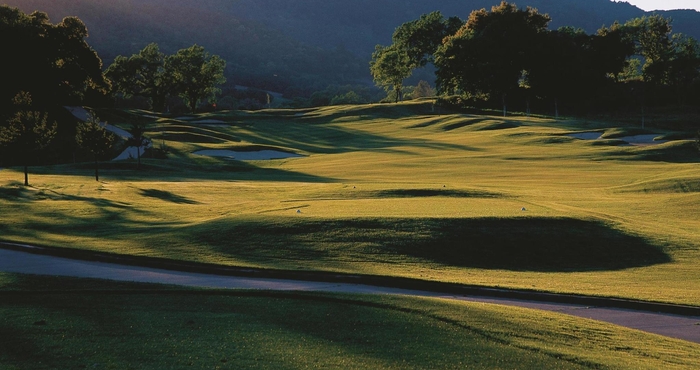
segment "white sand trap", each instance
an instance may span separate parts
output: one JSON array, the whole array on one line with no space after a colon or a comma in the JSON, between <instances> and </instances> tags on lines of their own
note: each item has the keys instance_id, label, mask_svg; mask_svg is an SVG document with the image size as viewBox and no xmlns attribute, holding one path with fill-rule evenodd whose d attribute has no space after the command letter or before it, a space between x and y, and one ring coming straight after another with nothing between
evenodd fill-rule
<instances>
[{"instance_id":1,"label":"white sand trap","mask_svg":"<svg viewBox=\"0 0 700 370\"><path fill-rule=\"evenodd\" d=\"M669 141L667 140L654 140L654 138L658 137L658 134L646 134L644 135L639 135L623 137L619 138L619 139L624 141L631 145L636 146L641 146L658 145Z\"/></svg>"},{"instance_id":2,"label":"white sand trap","mask_svg":"<svg viewBox=\"0 0 700 370\"><path fill-rule=\"evenodd\" d=\"M226 124L226 121L211 119L208 119L204 120L193 121L190 123L199 124Z\"/></svg>"},{"instance_id":3,"label":"white sand trap","mask_svg":"<svg viewBox=\"0 0 700 370\"><path fill-rule=\"evenodd\" d=\"M600 139L602 134L599 132L582 132L584 133L580 133L568 134L568 136L583 140L595 140Z\"/></svg>"},{"instance_id":4,"label":"white sand trap","mask_svg":"<svg viewBox=\"0 0 700 370\"><path fill-rule=\"evenodd\" d=\"M202 150L193 153L199 155L217 157L224 157L226 158L244 161L251 160L263 160L282 159L302 157L302 155L292 153L273 150L245 151L217 150Z\"/></svg>"},{"instance_id":5,"label":"white sand trap","mask_svg":"<svg viewBox=\"0 0 700 370\"><path fill-rule=\"evenodd\" d=\"M142 114L144 115L140 115L145 118L157 119L161 118L158 116L146 114Z\"/></svg>"}]
</instances>

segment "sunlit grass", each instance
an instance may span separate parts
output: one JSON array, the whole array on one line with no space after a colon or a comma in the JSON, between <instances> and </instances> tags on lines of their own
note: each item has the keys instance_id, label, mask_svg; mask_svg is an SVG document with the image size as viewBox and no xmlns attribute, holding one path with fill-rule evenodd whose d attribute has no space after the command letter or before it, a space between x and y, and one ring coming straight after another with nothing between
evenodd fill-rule
<instances>
[{"instance_id":1,"label":"sunlit grass","mask_svg":"<svg viewBox=\"0 0 700 370\"><path fill-rule=\"evenodd\" d=\"M693 304L700 302L700 172L697 151L689 139L650 147L620 147L571 138L566 133L597 130L611 135L636 132L634 128L599 122L549 120L542 118L479 116L435 113L429 101L415 104L329 107L314 110L219 113L200 117L225 121L226 125L207 126L182 120L150 119L149 130L157 146L164 144L171 151L168 160L145 159L143 171L136 171L133 164L105 164L100 183L93 182L90 164L31 169L29 189L19 186L20 172L12 169L0 170L0 232L4 239L48 245L255 267L336 271L401 276L473 284L624 297ZM285 160L238 162L193 155L199 149L232 149L254 145L295 151L307 157ZM585 262L573 263L589 243L594 254ZM127 126L131 116L114 115L110 122ZM512 257L499 262L498 252Z\"/></svg>"}]
</instances>

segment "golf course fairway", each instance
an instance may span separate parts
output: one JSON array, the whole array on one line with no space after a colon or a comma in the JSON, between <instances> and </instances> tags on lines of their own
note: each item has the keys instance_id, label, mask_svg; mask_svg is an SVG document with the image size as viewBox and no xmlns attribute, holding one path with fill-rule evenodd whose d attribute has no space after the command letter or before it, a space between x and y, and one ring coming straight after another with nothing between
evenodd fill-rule
<instances>
[{"instance_id":1,"label":"golf course fairway","mask_svg":"<svg viewBox=\"0 0 700 370\"><path fill-rule=\"evenodd\" d=\"M0 169L0 233L4 241L238 266L295 270L312 270L395 276L498 287L616 297L695 305L700 301L700 158L691 135L661 130L644 130L608 122L521 117L497 117L435 111L431 100L397 104L329 107L303 110L266 110L255 112L221 112L197 115L196 122L218 122L214 126L137 111L101 111L100 116L111 124L126 127L134 120L146 120L154 146L166 148L168 159L144 159L138 171L134 160L101 163L101 182L94 181L92 163L30 167L30 187L21 186L20 168ZM201 150L274 150L298 154L303 157L275 160L241 161L193 154ZM623 146L616 138L645 133L673 139L657 145ZM583 132L601 132L600 140L581 140L568 135Z\"/></svg>"}]
</instances>

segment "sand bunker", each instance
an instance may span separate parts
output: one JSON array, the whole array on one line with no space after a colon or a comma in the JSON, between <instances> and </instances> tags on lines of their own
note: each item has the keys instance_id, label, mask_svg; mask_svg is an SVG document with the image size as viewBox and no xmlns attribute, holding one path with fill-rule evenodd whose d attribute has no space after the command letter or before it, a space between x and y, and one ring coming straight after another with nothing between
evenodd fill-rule
<instances>
[{"instance_id":1,"label":"sand bunker","mask_svg":"<svg viewBox=\"0 0 700 370\"><path fill-rule=\"evenodd\" d=\"M658 145L669 141L667 140L653 140L660 135L658 134L645 134L639 135L613 138L609 138L612 139L619 140L625 142L620 145L641 146ZM583 140L597 140L602 139L602 134L599 132L584 132L582 133L578 133L568 134L568 136Z\"/></svg>"},{"instance_id":2,"label":"sand bunker","mask_svg":"<svg viewBox=\"0 0 700 370\"><path fill-rule=\"evenodd\" d=\"M246 151L219 150L203 150L195 152L193 154L216 157L223 157L228 159L232 159L244 161L251 160L263 160L282 159L302 157L300 154L272 150Z\"/></svg>"},{"instance_id":3,"label":"sand bunker","mask_svg":"<svg viewBox=\"0 0 700 370\"><path fill-rule=\"evenodd\" d=\"M579 133L569 134L568 136L583 140L596 140L600 138L602 134L599 132L582 132L584 133Z\"/></svg>"},{"instance_id":4,"label":"sand bunker","mask_svg":"<svg viewBox=\"0 0 700 370\"><path fill-rule=\"evenodd\" d=\"M643 135L639 135L623 137L619 138L619 139L624 141L631 145L636 146L658 145L669 141L667 140L654 140L654 138L658 137L658 134L647 134Z\"/></svg>"}]
</instances>

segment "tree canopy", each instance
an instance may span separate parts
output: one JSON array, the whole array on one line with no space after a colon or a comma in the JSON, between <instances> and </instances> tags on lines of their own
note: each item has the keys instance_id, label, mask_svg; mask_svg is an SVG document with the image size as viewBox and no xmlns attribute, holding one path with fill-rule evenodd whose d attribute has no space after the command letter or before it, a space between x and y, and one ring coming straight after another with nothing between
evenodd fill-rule
<instances>
[{"instance_id":1,"label":"tree canopy","mask_svg":"<svg viewBox=\"0 0 700 370\"><path fill-rule=\"evenodd\" d=\"M148 99L151 109L163 112L166 108L166 99L171 96L178 96L187 102L189 109L194 112L199 102L208 98L213 98L215 93L220 91L218 86L226 82L224 77L225 61L218 56L207 53L203 47L196 45L186 49L182 49L173 55L166 55L160 51L157 44L151 43L139 52L130 57L118 56L105 72L114 86L114 92L120 94L125 97L140 96Z\"/></svg>"},{"instance_id":2,"label":"tree canopy","mask_svg":"<svg viewBox=\"0 0 700 370\"><path fill-rule=\"evenodd\" d=\"M166 64L172 74L174 83L179 94L188 104L192 112L196 111L196 106L201 100L213 97L215 93L219 91L217 86L226 82L224 75L224 70L227 63L218 56L207 53L202 46L194 45L189 48L180 50L174 55L169 58Z\"/></svg>"},{"instance_id":3,"label":"tree canopy","mask_svg":"<svg viewBox=\"0 0 700 370\"><path fill-rule=\"evenodd\" d=\"M167 97L174 91L174 80L172 72L166 65L166 55L159 50L158 44L151 43L139 52L128 58L123 56L117 56L114 61L106 71L106 75L112 83L114 92L128 97L135 96L141 96L149 99L152 109L156 111L164 111Z\"/></svg>"},{"instance_id":4,"label":"tree canopy","mask_svg":"<svg viewBox=\"0 0 700 370\"><path fill-rule=\"evenodd\" d=\"M57 125L55 122L49 123L48 113L34 110L31 94L24 92L19 92L13 100L15 111L14 115L7 121L7 125L0 125L0 146L9 158L14 158L10 160L10 164L21 164L24 168L24 185L28 187L28 167L32 162L36 160L36 155L50 143L56 135Z\"/></svg>"},{"instance_id":5,"label":"tree canopy","mask_svg":"<svg viewBox=\"0 0 700 370\"><path fill-rule=\"evenodd\" d=\"M587 102L600 98L621 100L610 96L620 96L621 88L634 104L634 86L627 87L623 84L645 83L637 91L652 91L657 100L662 100L669 95L676 95L681 105L690 94L700 98L700 45L694 38L672 33L671 20L658 15L647 16L630 20L624 24L614 23L591 34L575 27L562 27L554 31L548 28L552 18L533 8L519 8L514 4L504 1L488 10L484 9L473 11L465 23L455 18L446 19L438 12L426 14L397 28L393 35L391 46L378 46L373 56L370 70L377 84L393 91L401 91L402 82L417 68L432 62L435 66L437 87L440 94L458 94L471 101L500 102L506 115L507 102L522 98L530 111L530 101L548 102L558 117L560 101L566 101L569 106L585 106Z\"/></svg>"},{"instance_id":6,"label":"tree canopy","mask_svg":"<svg viewBox=\"0 0 700 370\"><path fill-rule=\"evenodd\" d=\"M38 12L26 14L16 8L0 4L0 49L4 50L4 55L0 60L0 69L5 75L0 86L0 110L8 112L13 98L22 91L30 94L36 106L69 105L77 105L82 103L89 92L94 91L105 92L108 88L108 84L102 73L102 63L95 51L85 41L88 35L87 29L81 20L75 17L67 17L57 24L51 24L46 13Z\"/></svg>"}]
</instances>

